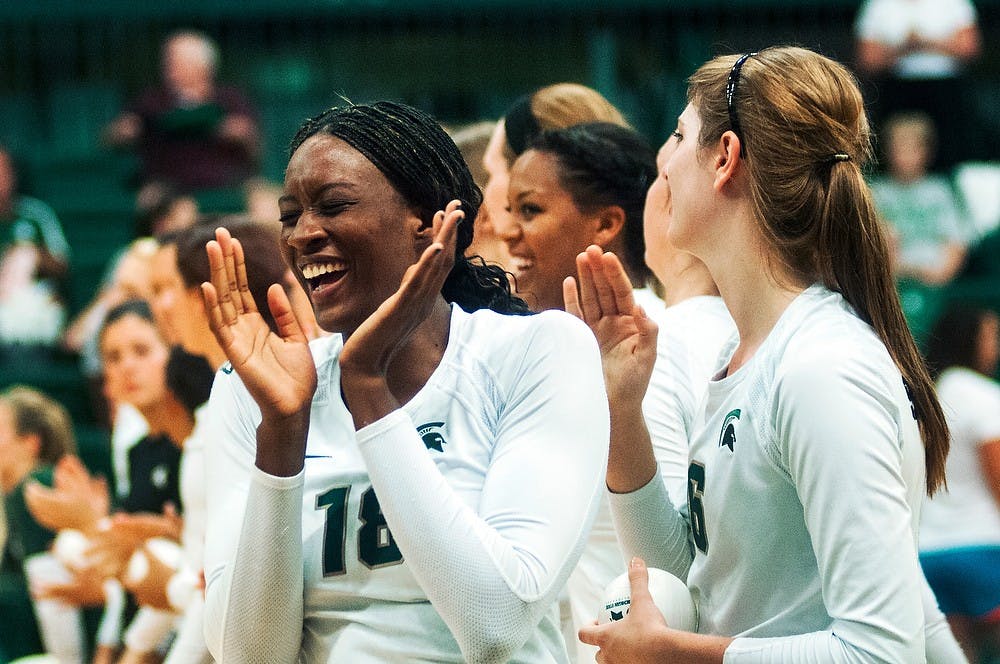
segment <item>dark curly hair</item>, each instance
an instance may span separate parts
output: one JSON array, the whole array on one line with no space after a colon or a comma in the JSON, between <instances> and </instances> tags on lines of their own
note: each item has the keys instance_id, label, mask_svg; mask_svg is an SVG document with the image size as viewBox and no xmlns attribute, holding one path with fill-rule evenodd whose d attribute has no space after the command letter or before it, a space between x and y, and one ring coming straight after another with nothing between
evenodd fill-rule
<instances>
[{"instance_id":1,"label":"dark curly hair","mask_svg":"<svg viewBox=\"0 0 1000 664\"><path fill-rule=\"evenodd\" d=\"M512 294L506 272L500 267L488 265L479 257L467 258L464 254L472 241L475 218L482 201L482 195L457 147L440 125L428 115L414 108L394 102L383 101L370 104L359 104L331 108L304 122L290 142L289 157L311 136L322 133L341 139L365 156L379 170L402 197L417 210L423 220L430 225L435 212L444 209L450 200L459 199L466 218L458 227L455 263L442 288L443 297L469 311L485 308L508 314L528 314L530 309L521 299Z\"/></svg>"}]
</instances>

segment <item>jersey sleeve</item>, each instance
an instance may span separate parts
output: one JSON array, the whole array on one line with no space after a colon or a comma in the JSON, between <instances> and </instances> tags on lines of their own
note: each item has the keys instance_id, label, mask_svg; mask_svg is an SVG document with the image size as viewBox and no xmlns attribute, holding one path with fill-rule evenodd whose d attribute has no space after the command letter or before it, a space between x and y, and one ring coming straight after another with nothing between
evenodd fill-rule
<instances>
[{"instance_id":1,"label":"jersey sleeve","mask_svg":"<svg viewBox=\"0 0 1000 664\"><path fill-rule=\"evenodd\" d=\"M401 409L358 431L358 444L394 538L419 584L454 636L467 662L507 662L533 633L545 612L549 610L579 557L596 511L604 481L609 434L609 417L598 348L590 331L574 320L542 335L535 333L526 346L526 354L510 381L487 475L475 510L457 495L428 454L410 416Z\"/></svg>"},{"instance_id":2,"label":"jersey sleeve","mask_svg":"<svg viewBox=\"0 0 1000 664\"><path fill-rule=\"evenodd\" d=\"M641 557L648 566L665 570L685 581L693 558L693 550L690 545L689 526L686 516L686 500L679 509L673 505L663 478L658 466L658 473L643 487L632 492L620 494L609 492L609 499L614 527L625 558Z\"/></svg>"},{"instance_id":3,"label":"jersey sleeve","mask_svg":"<svg viewBox=\"0 0 1000 664\"><path fill-rule=\"evenodd\" d=\"M217 662L269 663L297 661L300 652L303 618L303 563L301 527L303 473L287 478L270 476L255 467L256 429L261 414L235 374L218 373L205 415L207 439L212 441L206 451L208 502L205 560L206 588L205 619L205 640Z\"/></svg>"},{"instance_id":4,"label":"jersey sleeve","mask_svg":"<svg viewBox=\"0 0 1000 664\"><path fill-rule=\"evenodd\" d=\"M661 477L666 485L672 503L677 506L684 502L686 493L690 422L694 414L696 380L690 367L693 359L683 338L671 330L661 329L658 338L656 361L642 405L643 414Z\"/></svg>"},{"instance_id":5,"label":"jersey sleeve","mask_svg":"<svg viewBox=\"0 0 1000 664\"><path fill-rule=\"evenodd\" d=\"M826 349L803 361L796 361L776 379L774 401L775 450L797 490L816 559L824 604L832 622L830 630L776 638L737 638L726 651L725 664L808 662L924 662L924 614L921 595L922 574L919 567L903 469L901 418L910 414L900 412L894 388L879 357L869 362L858 352L837 354Z\"/></svg>"},{"instance_id":6,"label":"jersey sleeve","mask_svg":"<svg viewBox=\"0 0 1000 664\"><path fill-rule=\"evenodd\" d=\"M925 620L925 633L926 655L927 664L969 664L967 659L961 647L958 643L944 615L939 608L936 598L926 579L921 578L921 597L923 604Z\"/></svg>"}]
</instances>

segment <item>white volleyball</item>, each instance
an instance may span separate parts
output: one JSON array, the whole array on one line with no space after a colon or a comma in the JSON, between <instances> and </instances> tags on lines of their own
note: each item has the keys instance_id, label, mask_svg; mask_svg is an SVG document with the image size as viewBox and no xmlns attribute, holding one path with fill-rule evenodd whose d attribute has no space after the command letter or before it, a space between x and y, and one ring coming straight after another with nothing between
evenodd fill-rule
<instances>
[{"instance_id":1,"label":"white volleyball","mask_svg":"<svg viewBox=\"0 0 1000 664\"><path fill-rule=\"evenodd\" d=\"M669 627L686 631L697 631L698 623L697 608L691 593L683 581L666 571L655 568L648 568L649 590L655 604L664 617ZM608 584L604 592L604 600L601 605L598 620L601 624L623 619L628 612L631 604L629 579L627 573L618 577Z\"/></svg>"}]
</instances>

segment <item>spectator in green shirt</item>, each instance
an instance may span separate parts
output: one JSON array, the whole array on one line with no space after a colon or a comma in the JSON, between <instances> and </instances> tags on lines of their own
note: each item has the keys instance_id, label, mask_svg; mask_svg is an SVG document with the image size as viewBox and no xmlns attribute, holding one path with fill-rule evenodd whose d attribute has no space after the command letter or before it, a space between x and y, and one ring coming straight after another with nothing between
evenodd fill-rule
<instances>
[{"instance_id":1,"label":"spectator in green shirt","mask_svg":"<svg viewBox=\"0 0 1000 664\"><path fill-rule=\"evenodd\" d=\"M928 169L935 147L935 128L929 117L923 113L909 112L893 116L887 123L884 139L889 175L872 181L872 189L879 214L889 225L895 240L894 260L897 277L916 280L928 286L941 286L947 284L963 265L967 240L957 196L946 177L929 174Z\"/></svg>"}]
</instances>

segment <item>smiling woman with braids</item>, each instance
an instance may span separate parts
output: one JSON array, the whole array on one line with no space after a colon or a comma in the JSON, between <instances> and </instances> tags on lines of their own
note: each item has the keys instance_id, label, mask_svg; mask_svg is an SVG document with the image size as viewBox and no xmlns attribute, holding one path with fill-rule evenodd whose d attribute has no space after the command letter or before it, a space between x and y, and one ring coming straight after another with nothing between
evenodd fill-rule
<instances>
[{"instance_id":1,"label":"smiling woman with braids","mask_svg":"<svg viewBox=\"0 0 1000 664\"><path fill-rule=\"evenodd\" d=\"M551 607L579 555L601 491L610 428L597 345L587 328L562 311L526 316L525 304L511 295L503 271L464 259L481 197L455 145L431 118L407 106L382 102L331 109L306 122L294 138L280 201L283 255L308 292L320 327L337 334L307 344L280 286L272 286L268 299L280 333L270 333L244 291L246 278L241 246L222 229L207 247L214 277L203 289L215 332L231 363L218 374L210 405L218 445L211 448L209 464L224 481L211 486L206 562L208 643L218 661L230 662L563 662L567 654Z\"/></svg>"}]
</instances>

